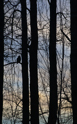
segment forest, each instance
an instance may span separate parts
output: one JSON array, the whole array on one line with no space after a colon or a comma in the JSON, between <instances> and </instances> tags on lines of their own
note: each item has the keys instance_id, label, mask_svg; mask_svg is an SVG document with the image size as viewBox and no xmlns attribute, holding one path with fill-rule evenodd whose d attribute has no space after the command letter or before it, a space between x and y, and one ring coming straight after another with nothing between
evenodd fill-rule
<instances>
[{"instance_id":1,"label":"forest","mask_svg":"<svg viewBox=\"0 0 77 124\"><path fill-rule=\"evenodd\" d=\"M77 82L76 84L77 78L77 21L77 0L0 0L0 124L77 124Z\"/></svg>"}]
</instances>

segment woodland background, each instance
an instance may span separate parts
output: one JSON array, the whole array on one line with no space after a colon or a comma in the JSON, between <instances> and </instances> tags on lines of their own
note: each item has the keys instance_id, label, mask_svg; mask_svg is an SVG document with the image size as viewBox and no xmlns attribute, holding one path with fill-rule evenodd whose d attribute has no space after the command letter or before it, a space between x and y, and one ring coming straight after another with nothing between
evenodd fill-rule
<instances>
[{"instance_id":1,"label":"woodland background","mask_svg":"<svg viewBox=\"0 0 77 124\"><path fill-rule=\"evenodd\" d=\"M0 124L29 124L77 124L77 72L76 74L77 68L77 11L77 4L76 0L19 0L0 0L0 58Z\"/></svg>"}]
</instances>

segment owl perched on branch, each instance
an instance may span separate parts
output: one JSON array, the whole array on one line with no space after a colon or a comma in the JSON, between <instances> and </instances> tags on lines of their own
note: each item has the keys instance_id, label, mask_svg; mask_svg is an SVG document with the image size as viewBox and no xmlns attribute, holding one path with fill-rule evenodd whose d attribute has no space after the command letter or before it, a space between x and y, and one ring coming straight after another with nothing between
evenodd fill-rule
<instances>
[{"instance_id":1,"label":"owl perched on branch","mask_svg":"<svg viewBox=\"0 0 77 124\"><path fill-rule=\"evenodd\" d=\"M21 57L19 55L17 59L17 64L20 63L21 59Z\"/></svg>"}]
</instances>

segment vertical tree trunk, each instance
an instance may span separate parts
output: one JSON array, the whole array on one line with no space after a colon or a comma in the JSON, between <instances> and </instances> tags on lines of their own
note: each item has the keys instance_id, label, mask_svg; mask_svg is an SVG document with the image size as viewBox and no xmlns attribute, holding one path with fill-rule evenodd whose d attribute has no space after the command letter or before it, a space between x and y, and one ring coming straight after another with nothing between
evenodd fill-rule
<instances>
[{"instance_id":1,"label":"vertical tree trunk","mask_svg":"<svg viewBox=\"0 0 77 124\"><path fill-rule=\"evenodd\" d=\"M37 0L30 0L31 8L31 36L32 40L30 52L30 79L31 83L30 81L31 85L31 124L39 124L39 107L38 102L39 104L38 99L38 79L37 64L37 54L38 44L38 40L37 25Z\"/></svg>"},{"instance_id":2,"label":"vertical tree trunk","mask_svg":"<svg viewBox=\"0 0 77 124\"><path fill-rule=\"evenodd\" d=\"M48 124L56 124L57 114L57 77L56 62L56 0L51 0L50 7L50 44L49 48L50 56L50 98L49 113L49 117Z\"/></svg>"},{"instance_id":3,"label":"vertical tree trunk","mask_svg":"<svg viewBox=\"0 0 77 124\"><path fill-rule=\"evenodd\" d=\"M21 0L21 4L22 10L21 9L22 23L22 69L23 83L23 124L29 124L29 97L28 82L28 64L27 60L28 62L27 53L27 22L26 7L26 0Z\"/></svg>"},{"instance_id":4,"label":"vertical tree trunk","mask_svg":"<svg viewBox=\"0 0 77 124\"><path fill-rule=\"evenodd\" d=\"M3 105L3 66L4 60L3 62L4 56L4 9L3 0L0 0L0 124L2 124L2 119Z\"/></svg>"},{"instance_id":5,"label":"vertical tree trunk","mask_svg":"<svg viewBox=\"0 0 77 124\"><path fill-rule=\"evenodd\" d=\"M76 124L77 122L77 1L75 0L71 0L71 81L72 95L72 100L73 114L73 124Z\"/></svg>"}]
</instances>

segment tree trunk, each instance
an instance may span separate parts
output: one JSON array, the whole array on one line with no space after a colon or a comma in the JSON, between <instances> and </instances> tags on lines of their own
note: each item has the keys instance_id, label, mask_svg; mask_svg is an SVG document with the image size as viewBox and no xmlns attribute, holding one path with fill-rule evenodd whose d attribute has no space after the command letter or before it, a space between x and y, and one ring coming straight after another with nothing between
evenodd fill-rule
<instances>
[{"instance_id":1,"label":"tree trunk","mask_svg":"<svg viewBox=\"0 0 77 124\"><path fill-rule=\"evenodd\" d=\"M48 124L56 124L57 114L57 77L56 62L56 0L51 0L50 7L50 43L49 47L50 59L50 98L49 111L49 115Z\"/></svg>"},{"instance_id":2,"label":"tree trunk","mask_svg":"<svg viewBox=\"0 0 77 124\"><path fill-rule=\"evenodd\" d=\"M3 0L0 0L0 124L2 124L2 119L3 105L3 73L4 71L3 70L4 66L3 68L4 58L4 9Z\"/></svg>"},{"instance_id":3,"label":"tree trunk","mask_svg":"<svg viewBox=\"0 0 77 124\"><path fill-rule=\"evenodd\" d=\"M31 87L31 124L39 124L39 109L38 94L38 79L37 64L37 54L38 44L38 40L37 25L37 0L30 0L31 8L31 36L32 40L30 52L30 79L31 83L30 81L31 85L30 83Z\"/></svg>"},{"instance_id":4,"label":"tree trunk","mask_svg":"<svg viewBox=\"0 0 77 124\"><path fill-rule=\"evenodd\" d=\"M73 124L76 124L77 122L77 1L75 0L71 0L71 81L72 95L72 100L73 114Z\"/></svg>"},{"instance_id":5,"label":"tree trunk","mask_svg":"<svg viewBox=\"0 0 77 124\"><path fill-rule=\"evenodd\" d=\"M29 96L28 81L28 64L27 60L28 62L27 51L27 22L26 7L26 0L21 0L21 5L22 11L21 9L22 23L22 70L23 84L23 124L29 124Z\"/></svg>"}]
</instances>

